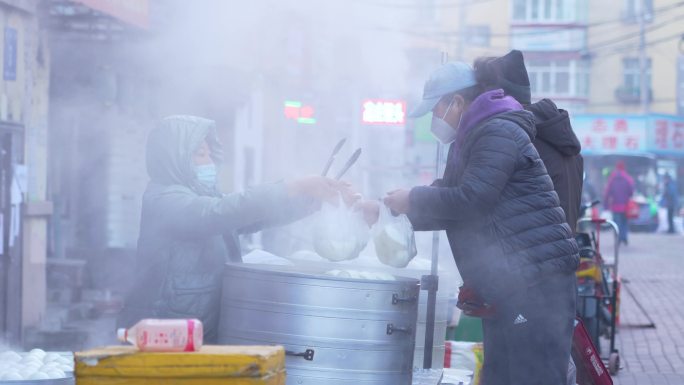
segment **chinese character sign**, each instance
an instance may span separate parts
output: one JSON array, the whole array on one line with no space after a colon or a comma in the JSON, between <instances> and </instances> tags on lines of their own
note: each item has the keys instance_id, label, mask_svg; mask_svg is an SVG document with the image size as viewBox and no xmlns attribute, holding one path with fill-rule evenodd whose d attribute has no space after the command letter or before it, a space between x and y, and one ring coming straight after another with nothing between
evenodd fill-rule
<instances>
[{"instance_id":1,"label":"chinese character sign","mask_svg":"<svg viewBox=\"0 0 684 385\"><path fill-rule=\"evenodd\" d=\"M362 122L366 124L399 125L403 125L405 122L406 110L406 103L402 101L376 100L367 100L363 102Z\"/></svg>"},{"instance_id":2,"label":"chinese character sign","mask_svg":"<svg viewBox=\"0 0 684 385\"><path fill-rule=\"evenodd\" d=\"M659 149L667 149L668 145L669 129L670 129L669 125L669 121L663 119L655 120L654 127L655 147Z\"/></svg>"},{"instance_id":3,"label":"chinese character sign","mask_svg":"<svg viewBox=\"0 0 684 385\"><path fill-rule=\"evenodd\" d=\"M651 137L649 143L649 148L655 152L675 152L680 153L684 152L684 119L664 115L660 116L657 115L650 118L650 125Z\"/></svg>"},{"instance_id":4,"label":"chinese character sign","mask_svg":"<svg viewBox=\"0 0 684 385\"><path fill-rule=\"evenodd\" d=\"M575 115L572 120L573 128L582 145L584 154L603 154L619 152L639 152L664 153L678 155L684 155L684 119L676 116L655 114L647 116L583 115Z\"/></svg>"},{"instance_id":5,"label":"chinese character sign","mask_svg":"<svg viewBox=\"0 0 684 385\"><path fill-rule=\"evenodd\" d=\"M573 117L573 128L581 143L584 153L608 153L623 152L646 151L647 141L646 119L639 117L625 117L603 116L584 115Z\"/></svg>"}]
</instances>

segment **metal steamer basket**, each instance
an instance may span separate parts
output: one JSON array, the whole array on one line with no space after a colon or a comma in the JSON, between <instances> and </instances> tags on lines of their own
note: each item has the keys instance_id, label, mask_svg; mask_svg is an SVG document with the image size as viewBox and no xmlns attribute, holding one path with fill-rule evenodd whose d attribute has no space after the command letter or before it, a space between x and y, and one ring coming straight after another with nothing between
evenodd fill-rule
<instances>
[{"instance_id":1,"label":"metal steamer basket","mask_svg":"<svg viewBox=\"0 0 684 385\"><path fill-rule=\"evenodd\" d=\"M225 271L219 337L220 343L235 344L276 344L285 346L288 355L286 363L288 385L349 385L353 384L374 385L411 385L419 290L419 280L398 277L393 281L354 279L329 276L314 267L304 273L301 267L265 265L227 264Z\"/></svg>"}]
</instances>

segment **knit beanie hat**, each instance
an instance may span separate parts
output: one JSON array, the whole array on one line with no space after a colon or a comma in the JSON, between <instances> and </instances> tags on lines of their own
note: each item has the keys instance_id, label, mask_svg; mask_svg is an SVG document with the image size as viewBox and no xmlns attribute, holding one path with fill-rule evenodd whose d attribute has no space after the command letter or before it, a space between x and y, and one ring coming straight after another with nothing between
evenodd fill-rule
<instances>
[{"instance_id":1,"label":"knit beanie hat","mask_svg":"<svg viewBox=\"0 0 684 385\"><path fill-rule=\"evenodd\" d=\"M523 105L527 105L531 104L531 91L529 77L526 69L522 52L518 50L512 50L507 54L490 62L490 65L494 66L495 70L498 74L499 80L499 87L503 88L505 93L511 96Z\"/></svg>"}]
</instances>

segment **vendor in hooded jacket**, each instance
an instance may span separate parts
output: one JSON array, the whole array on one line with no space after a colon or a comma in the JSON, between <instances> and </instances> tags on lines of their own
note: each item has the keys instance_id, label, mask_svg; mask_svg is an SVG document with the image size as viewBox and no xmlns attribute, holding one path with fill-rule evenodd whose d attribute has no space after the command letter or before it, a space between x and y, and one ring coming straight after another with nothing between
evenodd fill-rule
<instances>
[{"instance_id":1,"label":"vendor in hooded jacket","mask_svg":"<svg viewBox=\"0 0 684 385\"><path fill-rule=\"evenodd\" d=\"M323 200L335 201L347 185L322 177L311 177L285 182L259 185L245 191L223 194L217 187L217 169L221 164L223 156L213 121L195 116L172 116L164 119L149 134L146 152L147 169L150 180L143 197L140 232L138 243L134 285L118 321L119 327L131 327L142 318L197 318L203 322L205 343L217 343L222 273L225 262L241 262L241 252L238 238L240 234L255 232L267 227L286 224L312 213Z\"/></svg>"},{"instance_id":2,"label":"vendor in hooded jacket","mask_svg":"<svg viewBox=\"0 0 684 385\"><path fill-rule=\"evenodd\" d=\"M411 113L412 118L432 113L432 132L441 142L450 145L444 175L430 186L420 186L392 191L383 201L394 213L406 213L416 231L446 230L451 249L465 288L490 310L483 314L484 348L483 385L560 385L565 384L575 316L575 271L579 262L578 249L551 179L533 143L537 134L534 115L496 86L496 76L483 60L477 60L474 70L464 62L447 63L432 73L425 85L421 104Z\"/></svg>"}]
</instances>

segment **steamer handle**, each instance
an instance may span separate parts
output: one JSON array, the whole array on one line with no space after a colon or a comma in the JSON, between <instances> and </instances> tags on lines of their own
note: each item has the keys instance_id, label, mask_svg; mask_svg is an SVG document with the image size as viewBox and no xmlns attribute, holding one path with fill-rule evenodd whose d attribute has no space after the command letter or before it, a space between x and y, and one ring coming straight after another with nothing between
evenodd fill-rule
<instances>
[{"instance_id":1,"label":"steamer handle","mask_svg":"<svg viewBox=\"0 0 684 385\"><path fill-rule=\"evenodd\" d=\"M303 352L299 353L285 350L285 355L300 357L304 358L304 360L311 361L313 360L315 351L312 349L308 349Z\"/></svg>"},{"instance_id":2,"label":"steamer handle","mask_svg":"<svg viewBox=\"0 0 684 385\"><path fill-rule=\"evenodd\" d=\"M411 334L413 330L412 329L411 327L403 327L405 328L394 326L394 324L389 323L391 324L387 324L386 335L391 335L395 333L395 332L399 332L409 334Z\"/></svg>"},{"instance_id":3,"label":"steamer handle","mask_svg":"<svg viewBox=\"0 0 684 385\"><path fill-rule=\"evenodd\" d=\"M399 297L400 296L396 293L392 295L392 305L396 305L400 303L409 303L414 302L417 300L417 296L413 296L405 298Z\"/></svg>"}]
</instances>

